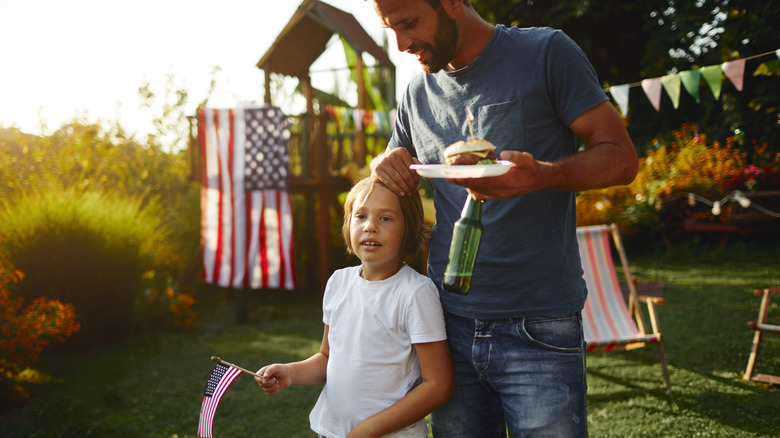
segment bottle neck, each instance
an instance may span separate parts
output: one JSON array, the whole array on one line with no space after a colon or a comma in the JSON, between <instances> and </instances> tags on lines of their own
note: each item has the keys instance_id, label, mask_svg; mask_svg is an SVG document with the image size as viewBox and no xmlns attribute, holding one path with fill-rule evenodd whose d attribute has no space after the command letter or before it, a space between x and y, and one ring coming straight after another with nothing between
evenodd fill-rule
<instances>
[{"instance_id":1,"label":"bottle neck","mask_svg":"<svg viewBox=\"0 0 780 438\"><path fill-rule=\"evenodd\" d=\"M466 217L477 221L481 220L481 216L482 208L483 201L478 201L474 199L471 195L467 195L467 198L461 213L461 217Z\"/></svg>"}]
</instances>

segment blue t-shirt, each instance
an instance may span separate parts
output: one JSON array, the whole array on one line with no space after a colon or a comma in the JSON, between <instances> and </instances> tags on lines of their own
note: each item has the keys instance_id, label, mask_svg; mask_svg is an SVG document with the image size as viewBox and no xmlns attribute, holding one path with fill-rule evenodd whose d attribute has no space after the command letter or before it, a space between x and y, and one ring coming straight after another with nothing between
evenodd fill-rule
<instances>
[{"instance_id":1,"label":"blue t-shirt","mask_svg":"<svg viewBox=\"0 0 780 438\"><path fill-rule=\"evenodd\" d=\"M476 137L490 140L497 148L496 153L506 149L530 152L537 160L556 161L576 152L577 138L567 127L576 117L607 99L587 58L578 46L561 31L545 28L509 28L499 25L483 53L470 65L454 72L441 71L434 74L420 74L411 81L399 106L393 135L387 148L405 147L424 164L443 163L443 148L454 142L471 138L465 111L468 104L475 117L472 126ZM553 315L581 311L586 295L576 237L575 193L563 191L541 191L504 200L484 202L482 216L483 232L469 294L464 296L441 291L441 301L445 311L463 316L486 319L525 316ZM431 234L428 273L439 289L447 262L453 223L458 219L467 195L465 188L433 178L436 223Z\"/></svg>"}]
</instances>

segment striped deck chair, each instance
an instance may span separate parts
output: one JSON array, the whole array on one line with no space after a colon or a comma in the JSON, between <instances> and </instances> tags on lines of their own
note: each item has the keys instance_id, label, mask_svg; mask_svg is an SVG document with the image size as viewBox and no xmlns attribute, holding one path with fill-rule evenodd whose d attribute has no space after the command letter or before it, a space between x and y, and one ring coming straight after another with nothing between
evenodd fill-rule
<instances>
[{"instance_id":1,"label":"striped deck chair","mask_svg":"<svg viewBox=\"0 0 780 438\"><path fill-rule=\"evenodd\" d=\"M655 311L655 304L663 304L663 298L638 296L635 281L631 274L616 224L577 227L577 235L588 295L583 312L584 335L588 351L609 351L630 350L643 347L652 343L657 345L667 392L671 394L671 388L664 349ZM610 233L625 272L628 292L628 304L626 301L617 278L610 245ZM646 302L652 330L649 334L645 329L645 322L638 302Z\"/></svg>"}]
</instances>

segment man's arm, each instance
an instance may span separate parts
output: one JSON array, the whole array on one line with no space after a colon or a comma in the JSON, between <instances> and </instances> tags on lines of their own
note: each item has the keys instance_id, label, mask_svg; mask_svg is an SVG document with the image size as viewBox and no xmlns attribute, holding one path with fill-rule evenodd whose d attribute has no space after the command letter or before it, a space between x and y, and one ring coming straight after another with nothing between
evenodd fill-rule
<instances>
[{"instance_id":1,"label":"man's arm","mask_svg":"<svg viewBox=\"0 0 780 438\"><path fill-rule=\"evenodd\" d=\"M638 170L638 158L633 144L618 113L609 101L605 101L576 118L568 127L585 143L586 150L559 162L558 180L551 184L551 188L563 190L580 191L629 184L634 180Z\"/></svg>"},{"instance_id":2,"label":"man's arm","mask_svg":"<svg viewBox=\"0 0 780 438\"><path fill-rule=\"evenodd\" d=\"M568 126L585 144L585 150L564 159L553 162L536 161L530 153L515 151L502 151L500 159L511 161L516 164L506 174L496 177L472 179L450 179L449 181L466 187L480 199L499 199L517 196L542 190L556 190L581 191L619 185L629 184L635 177L638 170L638 159L632 142L626 131L620 116L609 102L605 101L582 114Z\"/></svg>"}]
</instances>

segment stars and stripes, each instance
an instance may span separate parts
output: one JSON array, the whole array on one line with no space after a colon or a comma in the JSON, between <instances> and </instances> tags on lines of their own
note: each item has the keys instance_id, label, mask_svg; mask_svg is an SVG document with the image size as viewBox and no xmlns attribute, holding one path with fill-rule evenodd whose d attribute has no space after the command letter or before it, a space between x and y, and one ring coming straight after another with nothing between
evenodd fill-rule
<instances>
[{"instance_id":1,"label":"stars and stripes","mask_svg":"<svg viewBox=\"0 0 780 438\"><path fill-rule=\"evenodd\" d=\"M212 437L212 427L215 414L220 401L225 392L241 371L238 369L221 364L217 364L209 376L205 389L200 414L198 430L198 437Z\"/></svg>"},{"instance_id":2,"label":"stars and stripes","mask_svg":"<svg viewBox=\"0 0 780 438\"><path fill-rule=\"evenodd\" d=\"M277 108L272 106L247 106L231 109L202 109L197 116L203 164L201 199L202 218L201 235L205 281L225 287L246 288L273 288L296 289L297 283L294 266L294 249L291 200L288 191L288 161L287 148L290 136L287 117Z\"/></svg>"},{"instance_id":3,"label":"stars and stripes","mask_svg":"<svg viewBox=\"0 0 780 438\"><path fill-rule=\"evenodd\" d=\"M287 190L289 159L287 148L289 141L289 132L286 116L277 108L269 106L266 107L244 110L246 140L245 145L245 190L261 190L268 189Z\"/></svg>"}]
</instances>

